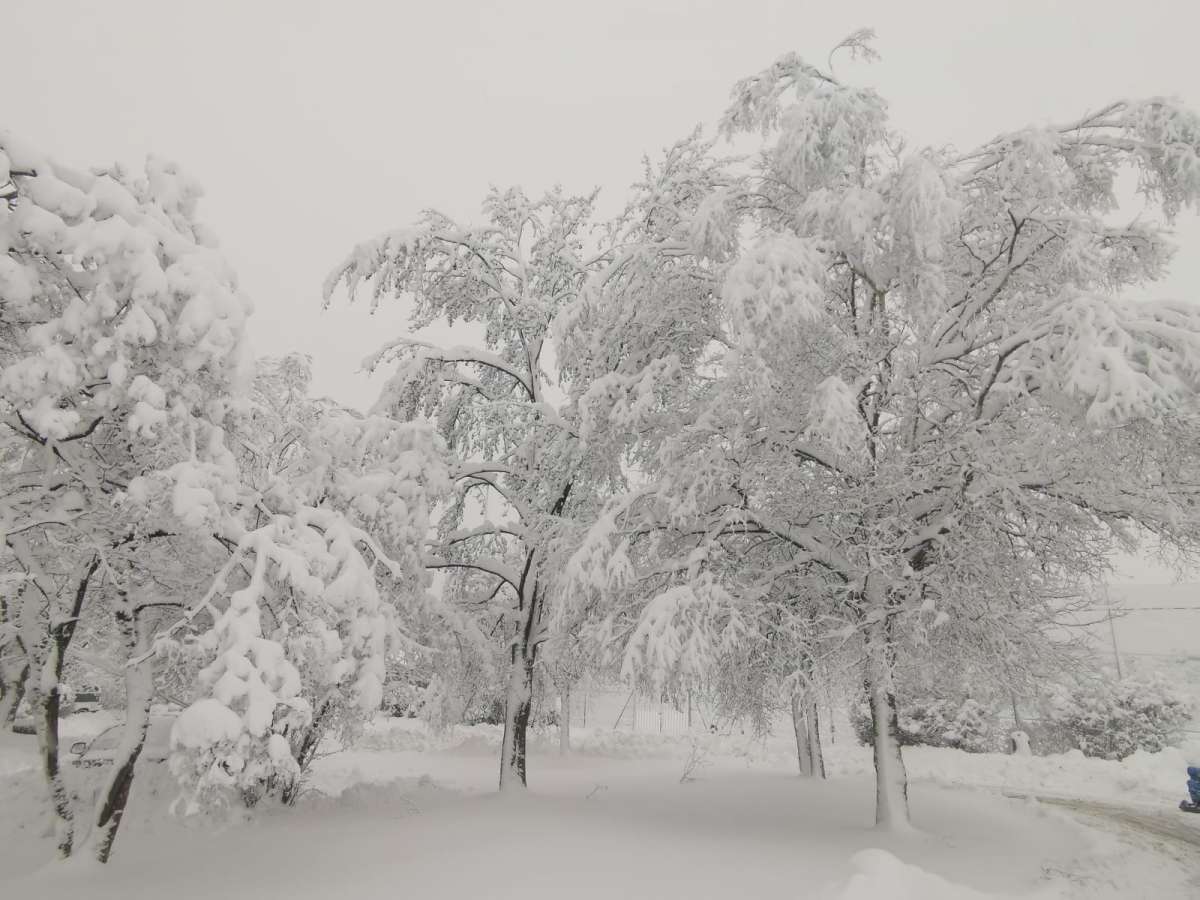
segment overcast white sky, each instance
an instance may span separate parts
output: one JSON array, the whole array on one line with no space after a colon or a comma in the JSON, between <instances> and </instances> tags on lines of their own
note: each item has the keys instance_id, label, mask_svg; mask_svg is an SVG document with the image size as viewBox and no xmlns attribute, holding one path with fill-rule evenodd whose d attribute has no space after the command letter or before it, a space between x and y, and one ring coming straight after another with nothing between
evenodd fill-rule
<instances>
[{"instance_id":1,"label":"overcast white sky","mask_svg":"<svg viewBox=\"0 0 1200 900\"><path fill-rule=\"evenodd\" d=\"M429 205L460 218L474 217L488 185L522 184L532 193L558 182L578 192L601 186L603 209L617 209L646 152L656 152L701 122L712 123L723 109L731 84L791 49L823 63L830 46L859 26L875 27L883 60L870 66L835 60L840 77L874 85L891 104L894 121L916 145L952 143L964 148L1025 124L1065 120L1117 97L1171 93L1200 109L1199 4L1188 0L1044 0L876 2L785 0L508 0L504 2L233 0L5 0L0 75L1 121L65 162L86 166L118 161L136 166L149 151L173 158L206 186L202 217L214 227L257 307L251 332L258 353L307 352L315 358L317 390L363 408L375 392L355 371L362 357L404 324L398 308L370 319L363 308L320 311L323 276L361 239L408 222ZM1193 215L1181 224L1176 269L1161 294L1200 299L1200 225Z\"/></svg>"}]
</instances>

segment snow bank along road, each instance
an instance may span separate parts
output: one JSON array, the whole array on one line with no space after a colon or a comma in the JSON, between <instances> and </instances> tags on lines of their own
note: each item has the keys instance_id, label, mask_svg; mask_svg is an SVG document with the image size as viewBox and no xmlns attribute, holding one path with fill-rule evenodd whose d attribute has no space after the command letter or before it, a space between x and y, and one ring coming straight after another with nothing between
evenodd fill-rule
<instances>
[{"instance_id":1,"label":"snow bank along road","mask_svg":"<svg viewBox=\"0 0 1200 900\"><path fill-rule=\"evenodd\" d=\"M1090 800L1069 797L1035 794L1032 799L1058 806L1096 818L1111 821L1150 835L1171 839L1200 849L1200 815L1175 811L1165 812ZM1005 793L1007 797L1018 799L1028 799L1028 795Z\"/></svg>"}]
</instances>

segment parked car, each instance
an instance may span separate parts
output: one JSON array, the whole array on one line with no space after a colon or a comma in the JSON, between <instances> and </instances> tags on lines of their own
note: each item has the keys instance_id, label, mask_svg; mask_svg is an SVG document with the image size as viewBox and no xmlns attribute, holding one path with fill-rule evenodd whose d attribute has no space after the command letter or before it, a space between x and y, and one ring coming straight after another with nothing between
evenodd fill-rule
<instances>
[{"instance_id":1,"label":"parked car","mask_svg":"<svg viewBox=\"0 0 1200 900\"><path fill-rule=\"evenodd\" d=\"M118 724L106 729L90 741L75 741L70 748L70 753L76 757L72 764L77 767L86 768L111 764L124 736L124 724ZM151 716L144 745L139 760L154 763L164 762L170 754L169 742L171 729L177 716Z\"/></svg>"},{"instance_id":2,"label":"parked car","mask_svg":"<svg viewBox=\"0 0 1200 900\"><path fill-rule=\"evenodd\" d=\"M94 688L84 687L75 692L74 697L72 711L74 713L88 713L99 712L101 709L101 700L99 690Z\"/></svg>"},{"instance_id":3,"label":"parked car","mask_svg":"<svg viewBox=\"0 0 1200 900\"><path fill-rule=\"evenodd\" d=\"M85 687L75 691L64 685L60 702L60 716L79 713L96 713L102 709L99 689L92 687ZM28 699L23 699L16 712L12 727L13 732L21 734L36 734L35 720Z\"/></svg>"}]
</instances>

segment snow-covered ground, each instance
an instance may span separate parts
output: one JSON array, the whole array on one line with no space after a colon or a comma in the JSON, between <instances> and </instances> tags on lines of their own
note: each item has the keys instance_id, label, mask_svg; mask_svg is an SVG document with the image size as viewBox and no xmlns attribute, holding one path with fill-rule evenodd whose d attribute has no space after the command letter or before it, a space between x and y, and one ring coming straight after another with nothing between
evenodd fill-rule
<instances>
[{"instance_id":1,"label":"snow-covered ground","mask_svg":"<svg viewBox=\"0 0 1200 900\"><path fill-rule=\"evenodd\" d=\"M411 720L382 720L354 747L319 760L306 797L292 810L261 810L236 822L178 819L167 812L175 790L160 766L142 775L112 865L98 872L92 865L46 866L52 850L38 815L40 796L30 737L7 735L0 744L0 894L6 898L204 897L307 898L420 896L454 898L729 897L855 900L898 898L1182 898L1200 895L1186 847L1099 822L1095 828L1056 808L1003 797L1001 790L1097 798L1170 808L1182 794L1178 750L1117 764L1066 756L1034 759L919 749L905 752L914 781L910 792L917 833L885 835L872 829L873 787L867 750L840 744L829 748L829 781L797 779L788 741L705 735L695 739L594 730L576 734L576 752L565 759L554 754L555 735L536 735L530 766L531 796L513 799L494 794L499 731L484 725L432 736ZM74 736L104 723L71 721L66 728ZM691 781L679 781L691 760Z\"/></svg>"}]
</instances>

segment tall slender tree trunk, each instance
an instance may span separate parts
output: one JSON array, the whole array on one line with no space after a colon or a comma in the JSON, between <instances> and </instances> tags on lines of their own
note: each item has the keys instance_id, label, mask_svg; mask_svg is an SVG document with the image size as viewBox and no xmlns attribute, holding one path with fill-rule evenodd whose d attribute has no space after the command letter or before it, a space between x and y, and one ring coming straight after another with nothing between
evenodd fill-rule
<instances>
[{"instance_id":1,"label":"tall slender tree trunk","mask_svg":"<svg viewBox=\"0 0 1200 900\"><path fill-rule=\"evenodd\" d=\"M825 779L826 774L820 740L818 711L815 696L811 690L805 692L795 691L791 697L791 710L798 757L799 768L801 776L813 776Z\"/></svg>"},{"instance_id":2,"label":"tall slender tree trunk","mask_svg":"<svg viewBox=\"0 0 1200 900\"><path fill-rule=\"evenodd\" d=\"M47 604L48 610L34 617L36 636L24 639L30 655L30 681L28 686L34 710L41 768L48 792L53 816L57 852L60 858L69 858L74 847L74 815L59 763L59 718L61 703L61 681L66 651L72 638L91 579L100 564L99 557L94 557L83 567L74 582L74 591L65 603L53 582L42 568L24 535L8 537L7 542L20 564L30 576L33 588L26 590L26 603L33 601L35 590ZM23 627L32 627L23 620ZM42 615L46 618L42 629Z\"/></svg>"},{"instance_id":3,"label":"tall slender tree trunk","mask_svg":"<svg viewBox=\"0 0 1200 900\"><path fill-rule=\"evenodd\" d=\"M819 729L819 716L815 693L810 691L807 698L807 712L805 717L809 757L811 761L811 774L816 777L824 779L826 774Z\"/></svg>"},{"instance_id":4,"label":"tall slender tree trunk","mask_svg":"<svg viewBox=\"0 0 1200 900\"><path fill-rule=\"evenodd\" d=\"M559 731L559 755L569 755L571 747L571 690L569 681L565 681L560 690Z\"/></svg>"},{"instance_id":5,"label":"tall slender tree trunk","mask_svg":"<svg viewBox=\"0 0 1200 900\"><path fill-rule=\"evenodd\" d=\"M524 605L523 616L512 646L505 706L505 717L501 756L499 787L502 792L526 788L527 735L531 712L537 649L537 629L540 623L541 601L540 592L535 585Z\"/></svg>"},{"instance_id":6,"label":"tall slender tree trunk","mask_svg":"<svg viewBox=\"0 0 1200 900\"><path fill-rule=\"evenodd\" d=\"M869 699L872 723L874 764L876 776L876 825L897 831L911 827L907 798L907 776L899 741L898 714L892 679L892 664L888 619L881 619L868 625L866 673L864 683Z\"/></svg>"},{"instance_id":7,"label":"tall slender tree trunk","mask_svg":"<svg viewBox=\"0 0 1200 900\"><path fill-rule=\"evenodd\" d=\"M45 653L32 694L41 767L48 790L54 822L55 843L59 857L65 859L71 855L74 839L74 822L72 809L59 764L59 744L58 721L60 710L60 683L65 645L52 635L46 642Z\"/></svg>"},{"instance_id":8,"label":"tall slender tree trunk","mask_svg":"<svg viewBox=\"0 0 1200 900\"><path fill-rule=\"evenodd\" d=\"M122 741L115 754L113 768L102 790L93 825L87 841L92 855L101 863L107 862L128 801L135 774L135 766L145 743L153 694L153 656L126 668L127 706ZM123 595L115 613L116 623L130 661L147 655L148 643L142 612L133 599Z\"/></svg>"},{"instance_id":9,"label":"tall slender tree trunk","mask_svg":"<svg viewBox=\"0 0 1200 900\"><path fill-rule=\"evenodd\" d=\"M1020 714L1016 695L1014 691L1010 691L1010 698L1015 730L1021 731L1025 730Z\"/></svg>"},{"instance_id":10,"label":"tall slender tree trunk","mask_svg":"<svg viewBox=\"0 0 1200 900\"><path fill-rule=\"evenodd\" d=\"M14 621L16 610L21 607L21 592L19 591L12 605L0 595L0 730L6 729L15 718L17 709L24 695L27 677L30 669L28 655L20 634L18 624Z\"/></svg>"},{"instance_id":11,"label":"tall slender tree trunk","mask_svg":"<svg viewBox=\"0 0 1200 900\"><path fill-rule=\"evenodd\" d=\"M798 691L791 694L791 712L797 750L799 771L801 776L811 776L813 772L813 763L807 725L804 718L803 705L801 695Z\"/></svg>"},{"instance_id":12,"label":"tall slender tree trunk","mask_svg":"<svg viewBox=\"0 0 1200 900\"><path fill-rule=\"evenodd\" d=\"M15 719L17 710L25 694L30 668L26 658L20 666L10 666L3 684L0 688L0 730L7 729Z\"/></svg>"}]
</instances>

